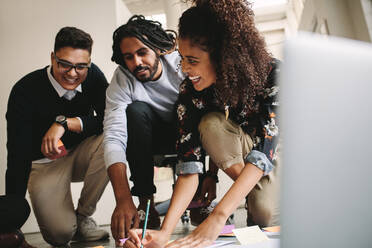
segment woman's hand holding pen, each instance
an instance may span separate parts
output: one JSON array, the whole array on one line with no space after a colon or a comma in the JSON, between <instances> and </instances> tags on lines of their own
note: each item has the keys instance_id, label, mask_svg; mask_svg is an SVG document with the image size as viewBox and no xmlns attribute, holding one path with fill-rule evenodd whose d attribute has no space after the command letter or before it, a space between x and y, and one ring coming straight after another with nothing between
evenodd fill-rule
<instances>
[{"instance_id":1,"label":"woman's hand holding pen","mask_svg":"<svg viewBox=\"0 0 372 248\"><path fill-rule=\"evenodd\" d=\"M142 242L144 248L162 248L166 245L170 238L169 234L164 232L164 231L151 230L147 230L145 236L143 240L141 240L142 234L142 230L144 229L131 229L128 234L129 239L131 242L126 246L126 243L125 246L126 248L133 248L135 247L140 248ZM134 242L135 246L131 246Z\"/></svg>"}]
</instances>

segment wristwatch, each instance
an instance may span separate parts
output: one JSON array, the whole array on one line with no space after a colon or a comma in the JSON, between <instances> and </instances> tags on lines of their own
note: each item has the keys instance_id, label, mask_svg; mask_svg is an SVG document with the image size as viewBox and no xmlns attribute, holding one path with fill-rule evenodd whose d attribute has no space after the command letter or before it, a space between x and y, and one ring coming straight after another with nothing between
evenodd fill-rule
<instances>
[{"instance_id":1,"label":"wristwatch","mask_svg":"<svg viewBox=\"0 0 372 248\"><path fill-rule=\"evenodd\" d=\"M66 117L62 115L58 115L55 119L55 122L63 126L66 132L68 130L67 119Z\"/></svg>"}]
</instances>

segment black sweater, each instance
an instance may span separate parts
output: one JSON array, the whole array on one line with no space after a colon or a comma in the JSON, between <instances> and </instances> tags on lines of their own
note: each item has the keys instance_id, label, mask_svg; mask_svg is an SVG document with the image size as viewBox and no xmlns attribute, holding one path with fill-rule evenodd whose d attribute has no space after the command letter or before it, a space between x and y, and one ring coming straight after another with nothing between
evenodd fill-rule
<instances>
[{"instance_id":1,"label":"black sweater","mask_svg":"<svg viewBox=\"0 0 372 248\"><path fill-rule=\"evenodd\" d=\"M108 85L107 81L104 75L96 65L92 64L91 68L89 68L87 77L82 84L82 92L77 92L76 96L70 101L60 97L49 80L47 73L47 67L30 73L25 76L14 85L10 94L6 116L7 122L7 142L8 156L6 176L6 194L15 194L24 196L26 191L31 166L33 161L44 157L41 151L42 138L50 127L54 122L57 115L64 115L67 117L80 117L83 123L83 132L78 134L68 131L61 138L67 150L78 144L87 137L97 134L102 132L103 121L105 105L105 92Z\"/></svg>"}]
</instances>

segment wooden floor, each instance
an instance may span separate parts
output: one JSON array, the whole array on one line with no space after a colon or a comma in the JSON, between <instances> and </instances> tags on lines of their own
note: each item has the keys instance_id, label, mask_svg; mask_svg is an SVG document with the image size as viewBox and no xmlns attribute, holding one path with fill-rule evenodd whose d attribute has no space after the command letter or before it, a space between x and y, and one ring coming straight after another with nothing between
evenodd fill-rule
<instances>
[{"instance_id":1,"label":"wooden floor","mask_svg":"<svg viewBox=\"0 0 372 248\"><path fill-rule=\"evenodd\" d=\"M92 242L73 242L67 247L76 248L89 248L98 246L111 247L115 247L115 243L111 236L110 239L104 241ZM51 248L52 246L45 242L42 237L40 233L35 233L31 234L26 234L25 236L28 243L38 248ZM190 224L182 224L180 220L173 234L172 235L171 240L174 240L184 236L192 231L195 227ZM246 226L246 210L243 208L239 208L234 214L234 223L237 228ZM110 232L110 226L101 226L106 230ZM231 238L221 238L218 240L231 240Z\"/></svg>"}]
</instances>

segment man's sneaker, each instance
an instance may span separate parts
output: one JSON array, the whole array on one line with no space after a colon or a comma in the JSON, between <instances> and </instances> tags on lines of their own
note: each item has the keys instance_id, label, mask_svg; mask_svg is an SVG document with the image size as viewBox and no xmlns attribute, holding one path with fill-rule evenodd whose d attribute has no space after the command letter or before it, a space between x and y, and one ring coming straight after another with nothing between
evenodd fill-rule
<instances>
[{"instance_id":1,"label":"man's sneaker","mask_svg":"<svg viewBox=\"0 0 372 248\"><path fill-rule=\"evenodd\" d=\"M190 210L190 214L191 224L195 226L197 226L199 225L211 214L218 203L217 201L212 201L212 203L208 206L201 207L195 208L191 208ZM233 214L231 215L230 215L226 222L226 225L229 225L234 224L234 214Z\"/></svg>"},{"instance_id":2,"label":"man's sneaker","mask_svg":"<svg viewBox=\"0 0 372 248\"><path fill-rule=\"evenodd\" d=\"M234 214L231 214L226 221L225 225L230 225L235 224L234 218Z\"/></svg>"},{"instance_id":3,"label":"man's sneaker","mask_svg":"<svg viewBox=\"0 0 372 248\"><path fill-rule=\"evenodd\" d=\"M0 247L5 248L20 247L20 246L23 242L25 239L23 233L19 230L18 229L13 232L7 233L0 233Z\"/></svg>"},{"instance_id":4,"label":"man's sneaker","mask_svg":"<svg viewBox=\"0 0 372 248\"><path fill-rule=\"evenodd\" d=\"M155 206L150 204L149 213L147 225L147 229L159 229L161 223L159 214L155 208ZM137 228L143 228L144 226L145 217L146 213L146 205L142 204L140 204L137 209L140 220L139 227Z\"/></svg>"},{"instance_id":5,"label":"man's sneaker","mask_svg":"<svg viewBox=\"0 0 372 248\"><path fill-rule=\"evenodd\" d=\"M109 237L109 233L106 231L98 228L98 226L94 220L93 218L84 216L79 214L77 214L77 230L73 238L71 239L74 241L95 241L99 240L106 239Z\"/></svg>"},{"instance_id":6,"label":"man's sneaker","mask_svg":"<svg viewBox=\"0 0 372 248\"><path fill-rule=\"evenodd\" d=\"M31 245L30 245L25 239L20 247L21 248L37 248L35 247Z\"/></svg>"},{"instance_id":7,"label":"man's sneaker","mask_svg":"<svg viewBox=\"0 0 372 248\"><path fill-rule=\"evenodd\" d=\"M197 226L201 224L209 215L214 209L217 204L218 203L214 201L208 206L201 207L195 208L191 208L190 210L190 214L191 224L195 226Z\"/></svg>"}]
</instances>

